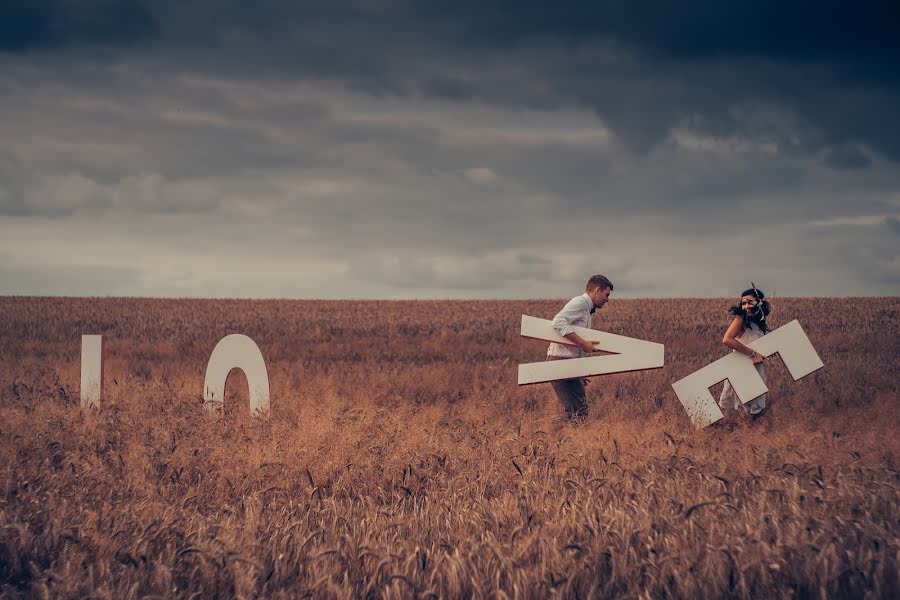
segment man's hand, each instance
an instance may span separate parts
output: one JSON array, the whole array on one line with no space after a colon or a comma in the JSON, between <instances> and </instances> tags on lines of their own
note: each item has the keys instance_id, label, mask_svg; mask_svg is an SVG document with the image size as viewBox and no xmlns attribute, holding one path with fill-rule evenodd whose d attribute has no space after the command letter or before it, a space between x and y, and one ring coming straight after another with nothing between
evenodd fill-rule
<instances>
[{"instance_id":1,"label":"man's hand","mask_svg":"<svg viewBox=\"0 0 900 600\"><path fill-rule=\"evenodd\" d=\"M594 343L587 340L581 339L581 343L579 343L579 346L584 352L589 353L595 352L596 350Z\"/></svg>"},{"instance_id":2,"label":"man's hand","mask_svg":"<svg viewBox=\"0 0 900 600\"><path fill-rule=\"evenodd\" d=\"M569 340L576 345L582 350L586 353L590 354L591 353L597 351L593 342L591 342L582 338L575 332L572 332L564 336Z\"/></svg>"}]
</instances>

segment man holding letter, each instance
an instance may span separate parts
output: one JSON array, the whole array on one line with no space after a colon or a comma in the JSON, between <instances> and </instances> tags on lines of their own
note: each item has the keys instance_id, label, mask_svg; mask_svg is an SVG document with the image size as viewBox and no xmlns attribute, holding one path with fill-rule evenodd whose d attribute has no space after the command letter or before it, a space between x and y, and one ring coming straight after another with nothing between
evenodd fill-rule
<instances>
[{"instance_id":1,"label":"man holding letter","mask_svg":"<svg viewBox=\"0 0 900 600\"><path fill-rule=\"evenodd\" d=\"M584 293L570 300L554 318L552 322L555 331L575 344L574 346L550 342L547 353L547 360L561 360L584 357L595 350L593 343L580 337L574 330L576 326L591 327L591 315L608 302L610 293L613 289L613 284L604 275L594 275L588 280ZM563 405L567 419L587 417L588 411L585 395L586 379L576 378L550 382L557 396Z\"/></svg>"}]
</instances>

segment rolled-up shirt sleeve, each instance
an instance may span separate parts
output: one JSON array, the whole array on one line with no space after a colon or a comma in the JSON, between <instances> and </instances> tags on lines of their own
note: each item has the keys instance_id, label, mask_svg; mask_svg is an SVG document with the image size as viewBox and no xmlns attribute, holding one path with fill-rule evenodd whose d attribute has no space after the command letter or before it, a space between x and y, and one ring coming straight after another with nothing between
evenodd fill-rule
<instances>
[{"instance_id":1,"label":"rolled-up shirt sleeve","mask_svg":"<svg viewBox=\"0 0 900 600\"><path fill-rule=\"evenodd\" d=\"M554 318L552 322L554 330L562 336L566 336L574 331L573 322L584 314L586 308L585 304L586 300L584 296L578 296L569 301Z\"/></svg>"}]
</instances>

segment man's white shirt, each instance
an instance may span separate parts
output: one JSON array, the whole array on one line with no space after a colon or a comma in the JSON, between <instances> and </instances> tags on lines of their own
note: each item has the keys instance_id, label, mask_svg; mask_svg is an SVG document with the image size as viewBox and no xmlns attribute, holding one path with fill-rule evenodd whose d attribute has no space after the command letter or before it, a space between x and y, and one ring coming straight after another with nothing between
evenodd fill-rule
<instances>
[{"instance_id":1,"label":"man's white shirt","mask_svg":"<svg viewBox=\"0 0 900 600\"><path fill-rule=\"evenodd\" d=\"M573 332L576 326L589 328L591 324L591 311L594 307L592 299L585 293L570 300L553 319L552 324L556 332L563 336ZM576 358L584 356L584 352L578 346L550 343L547 352L547 356L566 358Z\"/></svg>"}]
</instances>

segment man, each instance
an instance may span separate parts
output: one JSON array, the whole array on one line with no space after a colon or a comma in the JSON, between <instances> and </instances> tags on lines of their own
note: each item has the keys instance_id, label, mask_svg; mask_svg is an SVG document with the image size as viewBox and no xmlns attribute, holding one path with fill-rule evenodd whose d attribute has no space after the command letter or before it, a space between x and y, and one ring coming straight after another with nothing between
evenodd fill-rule
<instances>
[{"instance_id":1,"label":"man","mask_svg":"<svg viewBox=\"0 0 900 600\"><path fill-rule=\"evenodd\" d=\"M595 350L593 343L580 337L574 330L575 326L590 327L592 314L608 302L610 293L613 289L613 284L604 275L594 275L587 282L584 294L571 299L553 319L553 326L557 333L570 340L574 345L551 343L547 352L547 360L560 360L583 357ZM577 378L551 382L553 388L564 407L567 418L579 418L587 416L588 410L585 397L585 379Z\"/></svg>"}]
</instances>

